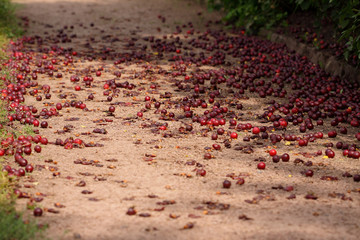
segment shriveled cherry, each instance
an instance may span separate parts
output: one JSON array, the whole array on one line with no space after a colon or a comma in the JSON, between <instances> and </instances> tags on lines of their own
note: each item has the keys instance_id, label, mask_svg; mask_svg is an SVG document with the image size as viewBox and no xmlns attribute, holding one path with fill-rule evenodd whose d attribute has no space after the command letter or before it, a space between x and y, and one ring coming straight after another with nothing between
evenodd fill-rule
<instances>
[{"instance_id":1,"label":"shriveled cherry","mask_svg":"<svg viewBox=\"0 0 360 240\"><path fill-rule=\"evenodd\" d=\"M132 207L131 207L127 210L126 214L129 215L136 215L137 211Z\"/></svg>"},{"instance_id":2,"label":"shriveled cherry","mask_svg":"<svg viewBox=\"0 0 360 240\"><path fill-rule=\"evenodd\" d=\"M196 174L201 176L205 176L206 174L206 170L202 169L198 169L200 170L197 170Z\"/></svg>"},{"instance_id":3,"label":"shriveled cherry","mask_svg":"<svg viewBox=\"0 0 360 240\"><path fill-rule=\"evenodd\" d=\"M238 185L243 185L245 182L244 178L239 178L236 183Z\"/></svg>"},{"instance_id":4,"label":"shriveled cherry","mask_svg":"<svg viewBox=\"0 0 360 240\"><path fill-rule=\"evenodd\" d=\"M212 147L216 150L220 150L221 148L222 147L218 144L213 144Z\"/></svg>"}]
</instances>

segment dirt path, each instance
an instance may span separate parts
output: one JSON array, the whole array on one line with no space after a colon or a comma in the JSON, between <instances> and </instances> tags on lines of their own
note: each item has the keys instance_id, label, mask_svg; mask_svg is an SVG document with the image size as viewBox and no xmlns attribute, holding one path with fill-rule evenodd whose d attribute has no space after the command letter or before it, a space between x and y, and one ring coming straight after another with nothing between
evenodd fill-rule
<instances>
[{"instance_id":1,"label":"dirt path","mask_svg":"<svg viewBox=\"0 0 360 240\"><path fill-rule=\"evenodd\" d=\"M35 106L40 110L57 102L84 101L89 112L73 107L63 107L59 116L48 118L49 128L40 129L40 134L53 142L71 137L103 145L67 150L62 146L51 144L43 147L41 154L28 156L28 160L37 166L33 174L23 180L23 191L38 197L44 194L42 202L36 203L43 208L57 210L58 214L46 211L38 221L50 224L46 235L52 239L356 239L359 233L359 193L351 190L359 189L359 184L341 175L347 171L355 175L360 167L358 160L345 160L340 157L342 151L336 150L337 158L331 160L320 157L305 158L299 155L300 150L294 147L290 149L282 142L277 148L279 152L289 151L292 161L274 164L268 156L266 145L273 146L269 141L256 145L252 139L252 153L248 154L236 148L236 144L243 146L245 133L239 133L239 139L232 141L232 149L225 148L223 142L228 136L223 135L216 141L211 140L211 131L204 138L201 124L193 125L194 129L186 134L180 134L178 128L192 123L189 119L179 118L175 121L159 120L161 113L155 113L154 103L141 119L135 115L144 107L144 97L148 95L162 102L161 108L180 116L185 112L175 104L189 93L175 90L174 81L185 77L175 75L174 62L169 62L170 55L162 59L157 57L160 53L151 48L150 43L142 38L149 36L161 39L177 31L176 26L186 25L178 35L184 43L180 51L191 51L185 48L186 37L193 38L185 31L193 29L188 22L193 23L194 33L206 31L207 21L219 19L215 14L211 15L192 1L168 0L77 0L59 1L15 0L24 6L18 14L29 18L28 36L38 36L42 38L42 44L28 44L26 49L33 51L34 59L40 60L44 54L51 58L51 54L44 52L44 48L56 45L78 52L72 65L64 66L65 56L56 57L59 61L55 66L63 78L50 77L45 74L38 74L39 87L47 83L51 88L51 98L38 101L31 95L26 96L26 104ZM252 115L267 106L264 100L249 94L250 99L238 101L244 105L242 121L262 125ZM119 83L127 81L137 86L133 89L116 88L113 100L108 102L103 89L106 80L115 79ZM296 157L313 161L314 178L306 178L300 172L311 167L293 163ZM82 80L76 84L69 82L72 75L82 77L90 75L94 78L91 88L86 88ZM232 173L245 177L245 184L240 186L227 175ZM305 150L312 153L329 141L325 139L313 144ZM267 160L267 169L263 171L256 169L259 156ZM145 60L136 60L133 51L141 53L144 45L148 46L146 53L150 57L136 56ZM207 150L215 141L221 145L222 151ZM222 189L222 182L226 179L233 181L230 189ZM320 176L337 176L339 181L320 180ZM276 189L279 185L295 187L292 192ZM204 168L207 172L205 177L197 175L194 169ZM132 56L132 60L114 65L114 61ZM343 200L331 193L341 193L353 200ZM315 200L304 199L308 193L313 193L319 198ZM23 209L29 199L19 199L19 208ZM167 130L159 130L157 123L168 123ZM125 214L133 206L138 213L132 216ZM93 133L95 128L106 129L106 134ZM207 151L214 157L208 161L202 158ZM111 105L116 108L113 116L106 113ZM188 66L187 75L196 70L196 66ZM171 92L171 98L160 98L166 92ZM100 78L94 75L97 69L102 69ZM74 85L80 85L83 90L75 91ZM55 203L63 204L65 208L56 208ZM94 100L87 100L90 93L94 95ZM212 29L220 28L215 24L209 24ZM287 199L292 194L296 194L296 199ZM205 109L193 109L199 114ZM78 186L81 181L85 181L85 186ZM201 67L205 71L214 67ZM115 72L121 72L121 77L116 76Z\"/></svg>"}]
</instances>

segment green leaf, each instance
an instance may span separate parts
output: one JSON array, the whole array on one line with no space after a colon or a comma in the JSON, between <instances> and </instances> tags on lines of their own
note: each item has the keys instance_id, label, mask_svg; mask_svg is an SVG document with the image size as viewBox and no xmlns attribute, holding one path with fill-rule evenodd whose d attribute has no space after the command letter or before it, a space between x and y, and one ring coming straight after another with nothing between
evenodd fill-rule
<instances>
[{"instance_id":1,"label":"green leaf","mask_svg":"<svg viewBox=\"0 0 360 240\"><path fill-rule=\"evenodd\" d=\"M345 19L347 20L343 19L340 21L339 20L339 24L342 29L343 29L349 24L349 20Z\"/></svg>"}]
</instances>

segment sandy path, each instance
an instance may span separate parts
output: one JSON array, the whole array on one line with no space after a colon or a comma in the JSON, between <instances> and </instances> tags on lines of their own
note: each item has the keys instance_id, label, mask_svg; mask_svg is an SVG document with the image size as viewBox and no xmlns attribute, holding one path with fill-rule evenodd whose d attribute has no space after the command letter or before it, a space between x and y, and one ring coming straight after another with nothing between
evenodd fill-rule
<instances>
[{"instance_id":1,"label":"sandy path","mask_svg":"<svg viewBox=\"0 0 360 240\"><path fill-rule=\"evenodd\" d=\"M66 48L72 48L79 52L80 57L76 57L73 67L57 66L64 77L60 79L39 74L38 85L47 84L51 86L52 99L38 102L30 95L25 101L42 109L45 102L56 102L66 101L59 98L60 93L69 95L67 100L80 100L85 102L90 112L70 107L61 109L60 116L47 119L51 128L39 130L53 143L57 138L79 137L86 142L92 141L105 145L100 147L66 150L62 147L51 144L45 147L40 155L29 156L30 162L46 167L40 171L36 170L31 176L36 183L28 183L26 179L22 184L34 187L21 189L33 195L37 193L47 194L39 206L59 210L58 215L47 211L38 221L49 224L47 236L53 239L300 239L356 239L360 232L358 221L360 214L358 193L350 191L359 187L351 178L342 178L341 174L346 171L353 173L360 168L358 161L344 160L339 157L331 161L320 157L311 159L316 165L314 178L306 178L299 173L307 167L294 165L292 161L278 165L269 162L266 171L257 171L255 159L261 156L269 159L264 147L255 147L253 155L225 148L220 152L211 152L216 157L208 161L203 159L204 149L214 143L209 136L205 138L197 134L202 127L196 125L192 134L178 134L177 128L185 125L179 121L168 122L168 132L173 132L176 137L164 138L159 134L150 132L150 128L140 128L141 124L159 120L152 110L144 114L144 120L136 118L136 114L143 106L144 95L149 95L158 99L161 92L171 91L174 99L184 97L183 93L172 92L171 78L153 72L138 78L135 73L141 73L148 64L121 64L122 69L118 69L113 65L114 59L100 60L101 52L104 48L110 48L117 52L139 51L144 42L140 38L151 35L161 38L176 31L176 26L193 22L195 30L204 31L206 22L210 19L218 19L217 15L210 15L193 1L167 0L120 0L86 1L82 0L56 1L16 0L24 6L19 12L19 16L26 16L30 19L27 35L43 36L45 46L54 45L54 39L65 38L60 34L77 35L71 42L57 44ZM104 80L114 79L114 71L121 71L122 75L116 82L128 81L142 88L139 96L126 96L122 89L112 103L121 102L116 106L115 117L106 115L110 105L103 93ZM84 70L94 70L104 67L102 77L95 77L93 87L76 92L69 78L76 73L84 77ZM244 173L246 184L237 187L234 180L231 189L222 189L222 183L229 173ZM201 163L208 173L205 177L196 176L194 170L197 166L185 165L192 160ZM243 100L245 108L261 109L257 104L259 99ZM352 198L351 202L327 196L332 192L341 193ZM154 60L150 65L172 70L167 61ZM341 180L332 182L318 180L323 175L337 175ZM73 126L72 131L62 134L53 133L69 124ZM79 159L94 160L95 164L90 165L74 164ZM290 193L273 187L293 185L295 190ZM265 198L256 205L244 202L257 196ZM92 133L93 128L106 128L107 135ZM303 197L310 192L316 193L318 200L308 200ZM133 216L125 215L129 207L135 207L137 214ZM149 86L154 82L159 83L157 90L151 95ZM42 56L37 45L31 45L35 55ZM296 159L298 150L291 149L291 159ZM23 208L28 200L20 199L18 208ZM95 97L93 101L86 100L89 93L94 93ZM194 224L193 228L183 230L184 226L190 222ZM83 188L75 185L82 180L87 183ZM291 200L286 198L293 192L298 198ZM325 141L313 145L308 151L314 150ZM54 203L62 203L66 208L55 208ZM286 146L280 144L277 151L286 151ZM243 213L252 220L238 219ZM85 59L86 54L95 56L93 60ZM141 217L140 213L150 213L151 217ZM163 24L158 15L164 16L167 20ZM107 118L114 122L95 122ZM92 194L82 194L82 190L90 190ZM75 121L65 121L72 117L80 118ZM60 176L53 177L53 172L60 172ZM177 114L181 114L180 109L172 109ZM219 137L218 143L224 141L225 137ZM243 142L238 140L232 144ZM135 46L128 46L129 42Z\"/></svg>"}]
</instances>

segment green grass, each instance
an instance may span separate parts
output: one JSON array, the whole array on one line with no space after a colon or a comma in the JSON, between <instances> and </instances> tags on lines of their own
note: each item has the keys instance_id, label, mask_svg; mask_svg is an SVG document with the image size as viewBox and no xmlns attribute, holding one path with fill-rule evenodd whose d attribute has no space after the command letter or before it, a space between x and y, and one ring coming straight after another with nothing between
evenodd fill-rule
<instances>
[{"instance_id":1,"label":"green grass","mask_svg":"<svg viewBox=\"0 0 360 240\"><path fill-rule=\"evenodd\" d=\"M20 27L18 23L18 20L15 15L15 11L17 7L15 4L11 3L11 1L9 0L0 0L0 35L4 35L10 38L18 37L18 36L22 35L23 31Z\"/></svg>"},{"instance_id":2,"label":"green grass","mask_svg":"<svg viewBox=\"0 0 360 240\"><path fill-rule=\"evenodd\" d=\"M0 174L0 236L0 240L9 240L14 239L18 240L41 239L43 234L34 221L23 221L22 214L17 212L14 206L15 202L15 198L13 194L12 195L14 182L7 175L7 173L1 171Z\"/></svg>"},{"instance_id":3,"label":"green grass","mask_svg":"<svg viewBox=\"0 0 360 240\"><path fill-rule=\"evenodd\" d=\"M0 239L8 240L13 239L19 240L38 239L39 235L38 234L39 230L35 223L33 222L24 223L23 219L22 221L22 216L15 212L16 211L12 211L8 213L4 212L0 212L0 230L1 234Z\"/></svg>"},{"instance_id":4,"label":"green grass","mask_svg":"<svg viewBox=\"0 0 360 240\"><path fill-rule=\"evenodd\" d=\"M16 184L16 179L8 176L7 172L1 171L5 160L5 158L0 158L0 240L21 240L44 239L43 232L44 228L39 228L33 218L29 217L30 220L26 221L23 220L23 213L16 210L15 208L16 198L13 192ZM14 13L16 6L9 0L0 0L0 64L8 59L6 49L9 43L9 39L17 37L21 35L22 31L18 24L18 21ZM13 128L7 127L0 130L0 140L8 137L9 132L15 135L25 134L23 135L33 135L33 130L31 126L25 125L20 125L17 130ZM8 113L6 110L6 103L1 101L0 102L0 123L6 126ZM10 70L3 66L0 72L0 76L11 77ZM3 87L3 82L0 80L0 87Z\"/></svg>"},{"instance_id":5,"label":"green grass","mask_svg":"<svg viewBox=\"0 0 360 240\"><path fill-rule=\"evenodd\" d=\"M13 209L14 197L11 193L10 179L8 178L6 173L1 171L0 174L0 211L1 213L10 211ZM1 165L1 161L0 164L1 168L2 167ZM0 221L2 219L1 217Z\"/></svg>"},{"instance_id":6,"label":"green grass","mask_svg":"<svg viewBox=\"0 0 360 240\"><path fill-rule=\"evenodd\" d=\"M24 125L19 132L24 135L27 136L34 136L35 134L33 130L33 129L32 125Z\"/></svg>"},{"instance_id":7,"label":"green grass","mask_svg":"<svg viewBox=\"0 0 360 240\"><path fill-rule=\"evenodd\" d=\"M0 240L21 240L40 239L44 239L43 234L43 230L46 228L40 229L38 228L34 220L23 222L23 214L15 210L15 202L16 198L14 194L13 194L16 182L14 178L9 177L6 172L1 171L5 160L4 158L0 158ZM0 129L0 140L6 138L10 132L16 135L24 134L27 135L33 134L32 127L25 125L20 128L20 130L10 129ZM6 123L7 119L7 114L4 108L5 104L0 101L0 123Z\"/></svg>"},{"instance_id":8,"label":"green grass","mask_svg":"<svg viewBox=\"0 0 360 240\"><path fill-rule=\"evenodd\" d=\"M7 121L7 112L5 108L6 106L4 102L2 101L0 101L0 122L1 124L5 124ZM2 130L4 129L0 129L0 131ZM1 134L0 137L1 139Z\"/></svg>"},{"instance_id":9,"label":"green grass","mask_svg":"<svg viewBox=\"0 0 360 240\"><path fill-rule=\"evenodd\" d=\"M13 192L16 183L15 179L8 176L6 172L1 171L5 158L0 158L0 240L4 239L17 239L15 240L24 239L24 240L31 239L37 239L41 238L40 233L41 232L36 225L34 221L23 222L22 218L22 213L17 212L15 209L15 202L16 198ZM7 134L11 133L15 135L23 134L28 135L33 134L32 126L28 126L24 125L26 126L21 126L20 130L16 130L12 128L7 127L0 129L0 140L10 136ZM0 123L5 126L8 120L7 117L8 113L6 110L6 104L2 101L0 101ZM6 45L5 39L8 38L0 34L0 50L3 50ZM0 74L2 77L9 70L4 67ZM3 60L5 59L0 59L0 64Z\"/></svg>"},{"instance_id":10,"label":"green grass","mask_svg":"<svg viewBox=\"0 0 360 240\"><path fill-rule=\"evenodd\" d=\"M3 34L0 33L0 61L7 59L6 53L5 50L4 50L9 41L7 36ZM5 73L4 70L1 70L1 75L2 77ZM2 82L1 82L0 83L1 88L3 84Z\"/></svg>"}]
</instances>

